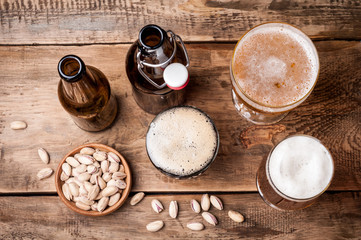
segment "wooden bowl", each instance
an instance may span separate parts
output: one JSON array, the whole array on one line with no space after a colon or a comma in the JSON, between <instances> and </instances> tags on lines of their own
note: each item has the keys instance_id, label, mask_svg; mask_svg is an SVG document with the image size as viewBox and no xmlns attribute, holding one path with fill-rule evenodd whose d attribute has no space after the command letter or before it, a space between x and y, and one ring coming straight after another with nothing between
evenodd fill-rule
<instances>
[{"instance_id":1,"label":"wooden bowl","mask_svg":"<svg viewBox=\"0 0 361 240\"><path fill-rule=\"evenodd\" d=\"M112 148L108 146L102 144L94 143L88 143L90 144L85 144L77 147L64 156L64 157L59 164L55 176L55 183L57 192L60 198L64 204L72 210L80 214L88 216L103 216L109 214L113 212L123 205L130 192L132 183L132 178L130 169L125 159L119 152ZM127 175L124 181L126 182L127 186L123 191L121 197L117 203L110 207L109 206L102 212L94 211L92 210L86 211L76 207L75 202L70 201L66 199L62 191L62 185L65 183L59 179L62 172L62 165L65 161L67 157L72 156L80 152L80 150L85 147L91 147L95 149L99 149L103 151L115 153L120 159L121 163L124 167L124 170Z\"/></svg>"}]
</instances>

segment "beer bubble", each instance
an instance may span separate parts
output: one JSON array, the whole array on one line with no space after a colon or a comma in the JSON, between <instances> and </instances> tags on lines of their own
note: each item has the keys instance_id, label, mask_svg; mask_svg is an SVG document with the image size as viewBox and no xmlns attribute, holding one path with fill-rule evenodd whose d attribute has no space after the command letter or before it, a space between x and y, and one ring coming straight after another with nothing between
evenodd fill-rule
<instances>
[{"instance_id":1,"label":"beer bubble","mask_svg":"<svg viewBox=\"0 0 361 240\"><path fill-rule=\"evenodd\" d=\"M216 155L218 144L218 135L212 122L207 115L197 109L190 107L176 107L172 109L165 111L156 117L153 121L155 124L151 124L146 137L146 146L149 157L155 166L171 174L178 176L186 176L200 171L212 161Z\"/></svg>"}]
</instances>

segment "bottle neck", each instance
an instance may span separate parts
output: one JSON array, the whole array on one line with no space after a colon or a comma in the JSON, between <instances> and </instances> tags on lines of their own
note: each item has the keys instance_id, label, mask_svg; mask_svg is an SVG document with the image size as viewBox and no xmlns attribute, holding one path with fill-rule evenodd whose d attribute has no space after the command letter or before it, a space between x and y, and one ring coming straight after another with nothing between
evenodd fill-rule
<instances>
[{"instance_id":1,"label":"bottle neck","mask_svg":"<svg viewBox=\"0 0 361 240\"><path fill-rule=\"evenodd\" d=\"M79 81L82 78L86 71L86 67L83 61L78 57L74 55L67 55L60 60L58 64L58 71L59 75L65 82L69 82L70 83Z\"/></svg>"},{"instance_id":2,"label":"bottle neck","mask_svg":"<svg viewBox=\"0 0 361 240\"><path fill-rule=\"evenodd\" d=\"M86 103L90 101L96 93L96 88L92 85L96 84L94 78L92 74L81 59L74 55L67 55L60 60L58 66L58 71L61 78L62 84L62 92L66 95L68 99L79 104Z\"/></svg>"}]
</instances>

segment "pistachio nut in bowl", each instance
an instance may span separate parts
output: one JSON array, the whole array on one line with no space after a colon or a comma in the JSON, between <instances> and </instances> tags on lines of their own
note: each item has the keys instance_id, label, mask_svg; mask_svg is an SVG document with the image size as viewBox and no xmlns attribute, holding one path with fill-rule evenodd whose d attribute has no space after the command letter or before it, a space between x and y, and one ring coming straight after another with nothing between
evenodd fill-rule
<instances>
[{"instance_id":1,"label":"pistachio nut in bowl","mask_svg":"<svg viewBox=\"0 0 361 240\"><path fill-rule=\"evenodd\" d=\"M62 202L72 210L80 214L88 216L103 216L113 212L123 205L130 192L132 183L132 178L130 169L124 157L116 150L106 145L95 143L89 143L77 147L64 156L57 168L55 176L55 183L57 192Z\"/></svg>"}]
</instances>

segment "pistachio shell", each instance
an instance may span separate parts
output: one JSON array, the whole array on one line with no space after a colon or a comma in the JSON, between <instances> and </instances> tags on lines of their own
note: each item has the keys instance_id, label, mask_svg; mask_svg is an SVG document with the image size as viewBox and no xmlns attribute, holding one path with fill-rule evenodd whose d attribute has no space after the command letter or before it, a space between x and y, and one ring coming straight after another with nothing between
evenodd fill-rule
<instances>
[{"instance_id":1,"label":"pistachio shell","mask_svg":"<svg viewBox=\"0 0 361 240\"><path fill-rule=\"evenodd\" d=\"M144 197L145 196L144 192L140 192L136 194L132 197L132 198L130 202L130 205L134 206L135 205L139 203Z\"/></svg>"},{"instance_id":2,"label":"pistachio shell","mask_svg":"<svg viewBox=\"0 0 361 240\"><path fill-rule=\"evenodd\" d=\"M66 175L71 176L71 173L72 169L70 165L69 164L65 162L65 163L62 164L62 168L63 172L65 172Z\"/></svg>"},{"instance_id":3,"label":"pistachio shell","mask_svg":"<svg viewBox=\"0 0 361 240\"><path fill-rule=\"evenodd\" d=\"M76 183L72 182L73 183L69 183L69 188L71 193L73 197L78 197L79 195L79 187Z\"/></svg>"},{"instance_id":4,"label":"pistachio shell","mask_svg":"<svg viewBox=\"0 0 361 240\"><path fill-rule=\"evenodd\" d=\"M151 232L156 232L163 228L164 224L164 222L160 220L156 221L150 223L146 225L146 229Z\"/></svg>"},{"instance_id":5,"label":"pistachio shell","mask_svg":"<svg viewBox=\"0 0 361 240\"><path fill-rule=\"evenodd\" d=\"M111 196L118 192L118 188L114 186L109 186L102 190L102 196L105 197Z\"/></svg>"},{"instance_id":6,"label":"pistachio shell","mask_svg":"<svg viewBox=\"0 0 361 240\"><path fill-rule=\"evenodd\" d=\"M177 201L171 201L169 207L169 214L171 218L176 218L178 214L178 205Z\"/></svg>"},{"instance_id":7,"label":"pistachio shell","mask_svg":"<svg viewBox=\"0 0 361 240\"><path fill-rule=\"evenodd\" d=\"M112 152L108 152L108 159L110 162L114 162L118 163L120 162L120 158L114 153Z\"/></svg>"},{"instance_id":8,"label":"pistachio shell","mask_svg":"<svg viewBox=\"0 0 361 240\"><path fill-rule=\"evenodd\" d=\"M60 176L60 180L63 181L65 181L69 179L69 176L64 173L63 171Z\"/></svg>"},{"instance_id":9,"label":"pistachio shell","mask_svg":"<svg viewBox=\"0 0 361 240\"><path fill-rule=\"evenodd\" d=\"M204 229L204 225L202 223L198 222L189 222L191 223L187 223L187 227L192 230L195 231L200 231Z\"/></svg>"},{"instance_id":10,"label":"pistachio shell","mask_svg":"<svg viewBox=\"0 0 361 240\"><path fill-rule=\"evenodd\" d=\"M218 221L216 217L212 214L208 212L204 212L203 211L202 216L204 219L205 220L210 224L214 226L218 224Z\"/></svg>"},{"instance_id":11,"label":"pistachio shell","mask_svg":"<svg viewBox=\"0 0 361 240\"><path fill-rule=\"evenodd\" d=\"M201 209L200 205L197 200L193 199L192 199L190 203L192 210L197 213L200 213Z\"/></svg>"},{"instance_id":12,"label":"pistachio shell","mask_svg":"<svg viewBox=\"0 0 361 240\"><path fill-rule=\"evenodd\" d=\"M101 168L103 173L105 173L109 171L109 161L102 161L101 164Z\"/></svg>"},{"instance_id":13,"label":"pistachio shell","mask_svg":"<svg viewBox=\"0 0 361 240\"><path fill-rule=\"evenodd\" d=\"M67 157L66 160L67 163L71 166L75 168L79 166L81 164L73 157Z\"/></svg>"},{"instance_id":14,"label":"pistachio shell","mask_svg":"<svg viewBox=\"0 0 361 240\"><path fill-rule=\"evenodd\" d=\"M51 168L43 168L45 169L41 169L37 174L37 176L39 179L40 180L50 177L52 175L53 171Z\"/></svg>"},{"instance_id":15,"label":"pistachio shell","mask_svg":"<svg viewBox=\"0 0 361 240\"><path fill-rule=\"evenodd\" d=\"M223 210L223 204L221 200L217 197L213 195L210 196L210 201L214 207L218 209L219 210Z\"/></svg>"},{"instance_id":16,"label":"pistachio shell","mask_svg":"<svg viewBox=\"0 0 361 240\"><path fill-rule=\"evenodd\" d=\"M89 155L93 155L95 153L95 149L94 149L90 147L85 147L80 150L80 154Z\"/></svg>"},{"instance_id":17,"label":"pistachio shell","mask_svg":"<svg viewBox=\"0 0 361 240\"><path fill-rule=\"evenodd\" d=\"M240 223L244 221L244 216L240 213L236 211L231 210L228 212L228 216L234 221Z\"/></svg>"},{"instance_id":18,"label":"pistachio shell","mask_svg":"<svg viewBox=\"0 0 361 240\"><path fill-rule=\"evenodd\" d=\"M50 159L47 151L43 148L39 148L38 150L38 154L41 160L46 164L48 164Z\"/></svg>"},{"instance_id":19,"label":"pistachio shell","mask_svg":"<svg viewBox=\"0 0 361 240\"><path fill-rule=\"evenodd\" d=\"M118 202L121 196L120 193L118 193L114 194L114 195L110 197L109 201L108 206L112 206Z\"/></svg>"},{"instance_id":20,"label":"pistachio shell","mask_svg":"<svg viewBox=\"0 0 361 240\"><path fill-rule=\"evenodd\" d=\"M14 130L21 130L27 128L27 126L26 122L22 121L14 121L10 123L10 128Z\"/></svg>"},{"instance_id":21,"label":"pistachio shell","mask_svg":"<svg viewBox=\"0 0 361 240\"><path fill-rule=\"evenodd\" d=\"M118 180L122 180L122 179L126 178L127 175L123 172L114 172L112 176L112 179Z\"/></svg>"},{"instance_id":22,"label":"pistachio shell","mask_svg":"<svg viewBox=\"0 0 361 240\"><path fill-rule=\"evenodd\" d=\"M66 199L70 201L72 198L71 192L70 191L69 186L66 182L64 185L63 183L62 190L62 191Z\"/></svg>"},{"instance_id":23,"label":"pistachio shell","mask_svg":"<svg viewBox=\"0 0 361 240\"><path fill-rule=\"evenodd\" d=\"M77 160L81 163L86 165L90 165L94 163L93 162L96 160L91 156L87 155L80 155Z\"/></svg>"},{"instance_id":24,"label":"pistachio shell","mask_svg":"<svg viewBox=\"0 0 361 240\"><path fill-rule=\"evenodd\" d=\"M98 161L103 161L107 159L107 153L103 151L101 151L97 149L93 155L94 158Z\"/></svg>"},{"instance_id":25,"label":"pistachio shell","mask_svg":"<svg viewBox=\"0 0 361 240\"><path fill-rule=\"evenodd\" d=\"M100 212L104 211L107 206L109 202L109 197L102 197L99 201L97 206L97 210Z\"/></svg>"},{"instance_id":26,"label":"pistachio shell","mask_svg":"<svg viewBox=\"0 0 361 240\"><path fill-rule=\"evenodd\" d=\"M83 164L78 165L80 166L75 167L75 169L73 170L75 170L79 173L84 173L87 169L87 165Z\"/></svg>"},{"instance_id":27,"label":"pistachio shell","mask_svg":"<svg viewBox=\"0 0 361 240\"><path fill-rule=\"evenodd\" d=\"M81 181L88 181L91 177L92 175L86 172L85 172L83 173L82 173L78 176L78 180Z\"/></svg>"},{"instance_id":28,"label":"pistachio shell","mask_svg":"<svg viewBox=\"0 0 361 240\"><path fill-rule=\"evenodd\" d=\"M119 163L115 162L110 162L109 171L111 173L117 172L119 169Z\"/></svg>"},{"instance_id":29,"label":"pistachio shell","mask_svg":"<svg viewBox=\"0 0 361 240\"><path fill-rule=\"evenodd\" d=\"M164 209L163 205L162 204L159 200L155 199L153 199L151 203L151 205L153 209L156 213L159 213L163 211Z\"/></svg>"},{"instance_id":30,"label":"pistachio shell","mask_svg":"<svg viewBox=\"0 0 361 240\"><path fill-rule=\"evenodd\" d=\"M77 203L76 201L76 206L81 209L86 211L90 210L91 207L88 205L82 202L78 201Z\"/></svg>"},{"instance_id":31,"label":"pistachio shell","mask_svg":"<svg viewBox=\"0 0 361 240\"><path fill-rule=\"evenodd\" d=\"M204 211L208 211L210 207L210 202L209 195L207 194L203 194L201 200L201 206L203 210Z\"/></svg>"}]
</instances>

